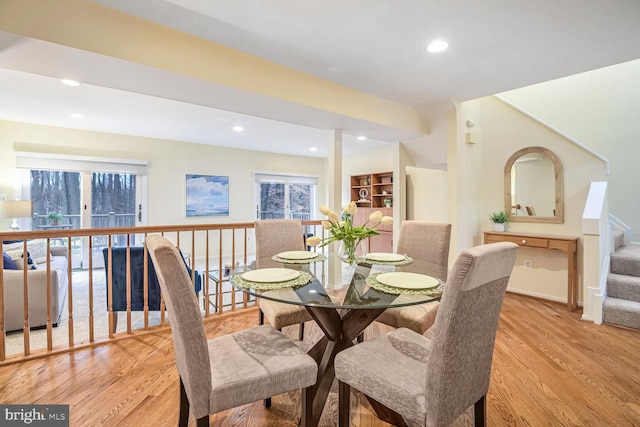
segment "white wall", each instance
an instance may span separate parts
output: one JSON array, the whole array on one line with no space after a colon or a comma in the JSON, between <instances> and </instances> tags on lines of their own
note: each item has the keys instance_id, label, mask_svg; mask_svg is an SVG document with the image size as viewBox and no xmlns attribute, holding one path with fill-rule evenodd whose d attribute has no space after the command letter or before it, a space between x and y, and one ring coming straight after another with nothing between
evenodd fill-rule
<instances>
[{"instance_id":1,"label":"white wall","mask_svg":"<svg viewBox=\"0 0 640 427\"><path fill-rule=\"evenodd\" d=\"M628 62L500 94L505 99L598 153L610 161L609 193L609 209L612 214L631 227L631 241L640 241L640 197L635 197L636 183L640 181L640 169L637 164L640 157L640 127L637 123L640 110L640 86L637 79L640 74L640 60Z\"/></svg>"},{"instance_id":2,"label":"white wall","mask_svg":"<svg viewBox=\"0 0 640 427\"><path fill-rule=\"evenodd\" d=\"M412 220L447 222L447 175L446 171L411 167L407 167L407 219Z\"/></svg>"},{"instance_id":3,"label":"white wall","mask_svg":"<svg viewBox=\"0 0 640 427\"><path fill-rule=\"evenodd\" d=\"M513 231L582 237L582 215L590 183L594 181L607 181L603 163L585 151L494 97L488 97L463 103L458 110L459 129L465 131L464 122L471 118L476 124L475 130L479 135L479 144L463 146L464 142L457 141L459 163L458 167L464 169L458 174L457 213L459 221L458 252L482 241L482 230L488 230L492 227L488 217L491 212L504 209L504 167L509 157L519 149L530 146L543 146L554 152L562 162L564 173L565 219L564 224L520 223L509 223L508 228ZM561 252L520 247L518 258L509 286L510 290L566 302L567 294L567 256ZM534 268L524 269L524 260L530 260ZM579 261L580 284L582 281L582 261ZM579 247L579 259L582 260L582 247Z\"/></svg>"},{"instance_id":4,"label":"white wall","mask_svg":"<svg viewBox=\"0 0 640 427\"><path fill-rule=\"evenodd\" d=\"M323 159L307 157L290 156L172 141L67 129L13 122L0 121L0 194L13 194L14 151L29 151L145 160L149 161L148 174L148 225L176 224L251 222L255 220L255 209L253 171L272 171L319 176L318 200L324 200L324 176ZM185 174L229 175L230 203L230 215L226 217L186 217L185 210ZM2 220L0 227L8 228L8 220Z\"/></svg>"}]
</instances>

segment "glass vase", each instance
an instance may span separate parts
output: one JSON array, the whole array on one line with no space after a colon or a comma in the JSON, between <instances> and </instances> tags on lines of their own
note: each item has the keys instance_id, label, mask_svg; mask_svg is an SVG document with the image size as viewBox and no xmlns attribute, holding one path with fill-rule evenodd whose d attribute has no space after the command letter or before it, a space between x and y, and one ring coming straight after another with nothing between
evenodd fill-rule
<instances>
[{"instance_id":1,"label":"glass vase","mask_svg":"<svg viewBox=\"0 0 640 427\"><path fill-rule=\"evenodd\" d=\"M367 244L366 239L362 240L341 240L338 250L338 257L344 262L351 268L355 268L359 262L361 262L366 257L367 249Z\"/></svg>"}]
</instances>

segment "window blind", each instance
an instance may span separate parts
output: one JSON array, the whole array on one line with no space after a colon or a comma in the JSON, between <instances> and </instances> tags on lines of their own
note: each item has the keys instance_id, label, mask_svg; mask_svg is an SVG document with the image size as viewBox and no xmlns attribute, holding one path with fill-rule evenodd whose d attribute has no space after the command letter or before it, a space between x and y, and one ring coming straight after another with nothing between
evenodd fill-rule
<instances>
[{"instance_id":1,"label":"window blind","mask_svg":"<svg viewBox=\"0 0 640 427\"><path fill-rule=\"evenodd\" d=\"M284 174L280 173L260 172L254 172L254 179L256 183L273 183L296 184L300 184L317 185L318 180L317 176L306 175Z\"/></svg>"},{"instance_id":2,"label":"window blind","mask_svg":"<svg viewBox=\"0 0 640 427\"><path fill-rule=\"evenodd\" d=\"M84 156L29 152L15 152L15 167L22 169L45 170L77 171L80 172L97 172L120 173L139 175L147 175L148 161L127 159L107 158Z\"/></svg>"}]
</instances>

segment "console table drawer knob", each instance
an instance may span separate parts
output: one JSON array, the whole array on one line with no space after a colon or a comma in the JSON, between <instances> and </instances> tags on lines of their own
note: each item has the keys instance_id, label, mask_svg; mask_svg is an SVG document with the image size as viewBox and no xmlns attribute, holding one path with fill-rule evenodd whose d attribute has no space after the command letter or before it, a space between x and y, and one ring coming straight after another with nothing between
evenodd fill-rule
<instances>
[{"instance_id":1,"label":"console table drawer knob","mask_svg":"<svg viewBox=\"0 0 640 427\"><path fill-rule=\"evenodd\" d=\"M524 239L523 238L521 243L523 244L526 244L528 242Z\"/></svg>"}]
</instances>

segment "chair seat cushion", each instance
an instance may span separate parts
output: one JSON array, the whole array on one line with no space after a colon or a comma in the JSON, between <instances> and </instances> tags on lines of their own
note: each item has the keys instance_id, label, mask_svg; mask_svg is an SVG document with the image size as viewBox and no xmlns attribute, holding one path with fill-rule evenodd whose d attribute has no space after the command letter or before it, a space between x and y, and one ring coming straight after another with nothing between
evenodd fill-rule
<instances>
[{"instance_id":1,"label":"chair seat cushion","mask_svg":"<svg viewBox=\"0 0 640 427\"><path fill-rule=\"evenodd\" d=\"M266 398L292 390L305 388L316 383L317 366L314 360L303 351L291 340L269 325L262 325L248 330L216 338L208 341L208 345L212 376L212 389L210 397L211 413L216 412Z\"/></svg>"},{"instance_id":2,"label":"chair seat cushion","mask_svg":"<svg viewBox=\"0 0 640 427\"><path fill-rule=\"evenodd\" d=\"M422 335L433 325L437 313L438 301L434 301L426 304L416 305L404 307L392 308L385 310L375 321L397 328L407 328Z\"/></svg>"},{"instance_id":3,"label":"chair seat cushion","mask_svg":"<svg viewBox=\"0 0 640 427\"><path fill-rule=\"evenodd\" d=\"M339 353L335 359L335 375L341 381L346 383L400 414L409 422L421 425L425 423L426 404L425 399L427 363L431 342L423 336L405 328L401 328L358 344ZM389 360L395 361L393 366L389 366Z\"/></svg>"},{"instance_id":4,"label":"chair seat cushion","mask_svg":"<svg viewBox=\"0 0 640 427\"><path fill-rule=\"evenodd\" d=\"M313 320L311 316L305 307L292 304L287 304L261 298L259 304L260 308L269 322L274 328L279 329L283 327L297 324ZM291 290L292 294L295 291Z\"/></svg>"}]
</instances>

